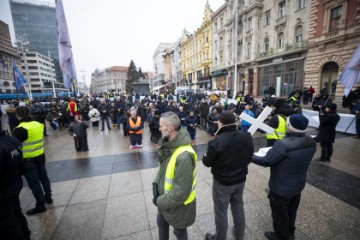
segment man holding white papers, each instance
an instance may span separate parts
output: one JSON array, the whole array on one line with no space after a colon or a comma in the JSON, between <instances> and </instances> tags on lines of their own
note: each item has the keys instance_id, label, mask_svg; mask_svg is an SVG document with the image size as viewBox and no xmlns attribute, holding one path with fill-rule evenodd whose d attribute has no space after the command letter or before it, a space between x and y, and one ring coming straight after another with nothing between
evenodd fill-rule
<instances>
[{"instance_id":1,"label":"man holding white papers","mask_svg":"<svg viewBox=\"0 0 360 240\"><path fill-rule=\"evenodd\" d=\"M269 181L269 192L268 196L270 203L272 214L274 232L265 232L266 239L276 240L295 239L294 233L295 231L295 223L297 210L300 202L301 193L304 188L306 183L307 171L311 161L316 151L316 142L310 137L304 135L309 122L307 118L300 114L295 114L287 118L286 125L287 131L286 135L282 140L276 141L272 147L265 156L261 156L253 155L252 162L262 166L270 167L271 173Z\"/></svg>"}]
</instances>

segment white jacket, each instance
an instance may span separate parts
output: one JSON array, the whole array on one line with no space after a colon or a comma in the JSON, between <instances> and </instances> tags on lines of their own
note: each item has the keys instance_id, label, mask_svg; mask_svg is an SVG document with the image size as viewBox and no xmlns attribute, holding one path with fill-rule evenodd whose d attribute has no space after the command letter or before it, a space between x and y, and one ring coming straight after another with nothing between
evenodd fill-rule
<instances>
[{"instance_id":1,"label":"white jacket","mask_svg":"<svg viewBox=\"0 0 360 240\"><path fill-rule=\"evenodd\" d=\"M90 116L90 121L93 122L99 121L100 119L100 115L99 111L95 108L91 108L88 114L89 118Z\"/></svg>"}]
</instances>

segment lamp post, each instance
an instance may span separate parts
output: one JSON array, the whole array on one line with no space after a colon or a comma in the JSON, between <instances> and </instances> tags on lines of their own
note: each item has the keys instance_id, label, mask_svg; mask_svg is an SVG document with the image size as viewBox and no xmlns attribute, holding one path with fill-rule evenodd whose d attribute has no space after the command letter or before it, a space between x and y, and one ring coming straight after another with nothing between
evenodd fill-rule
<instances>
[{"instance_id":1,"label":"lamp post","mask_svg":"<svg viewBox=\"0 0 360 240\"><path fill-rule=\"evenodd\" d=\"M238 55L237 51L238 42L237 44L238 28L238 0L235 0L235 32L234 36L235 40L234 43L235 41L235 63L234 72L235 70L234 77L234 83L233 96L234 100L236 98L237 90L237 65Z\"/></svg>"}]
</instances>

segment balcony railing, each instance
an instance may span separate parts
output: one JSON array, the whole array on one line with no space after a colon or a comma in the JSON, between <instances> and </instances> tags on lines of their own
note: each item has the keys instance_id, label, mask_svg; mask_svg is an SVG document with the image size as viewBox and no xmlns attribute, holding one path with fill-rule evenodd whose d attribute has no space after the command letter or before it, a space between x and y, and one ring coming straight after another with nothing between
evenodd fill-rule
<instances>
[{"instance_id":1,"label":"balcony railing","mask_svg":"<svg viewBox=\"0 0 360 240\"><path fill-rule=\"evenodd\" d=\"M303 49L307 47L308 43L307 41L302 41L300 42L295 43L292 45L286 44L285 47L276 49L271 48L270 50L263 52L257 53L257 58L262 58L267 57L278 54L286 52L293 51L299 49Z\"/></svg>"},{"instance_id":2,"label":"balcony railing","mask_svg":"<svg viewBox=\"0 0 360 240\"><path fill-rule=\"evenodd\" d=\"M280 25L284 23L286 24L287 18L287 17L285 14L284 16L277 19L276 20L275 27Z\"/></svg>"}]
</instances>

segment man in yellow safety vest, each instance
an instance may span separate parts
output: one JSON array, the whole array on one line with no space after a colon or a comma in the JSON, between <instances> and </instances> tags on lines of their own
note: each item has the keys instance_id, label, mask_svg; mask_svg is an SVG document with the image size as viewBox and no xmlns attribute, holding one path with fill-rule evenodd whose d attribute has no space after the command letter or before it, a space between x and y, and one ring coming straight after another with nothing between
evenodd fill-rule
<instances>
[{"instance_id":1,"label":"man in yellow safety vest","mask_svg":"<svg viewBox=\"0 0 360 240\"><path fill-rule=\"evenodd\" d=\"M174 233L177 239L188 240L187 228L195 222L196 212L196 164L197 156L190 144L191 140L185 128L181 128L181 122L178 116L173 112L166 112L161 115L160 122L160 130L162 134L162 139L160 140L158 152L160 165L159 170L153 182L153 203L158 207L157 222L159 233L159 239L169 239L169 226L171 225L174 229Z\"/></svg>"},{"instance_id":2,"label":"man in yellow safety vest","mask_svg":"<svg viewBox=\"0 0 360 240\"><path fill-rule=\"evenodd\" d=\"M23 158L31 160L36 166L35 168L25 174L25 178L36 200L35 208L31 209L26 212L27 215L31 215L47 211L45 203L52 204L53 202L51 195L51 187L45 166L45 158L43 138L44 128L43 124L31 119L29 108L24 106L20 106L15 109L17 119L19 119L20 123L13 131L13 136L17 138L22 144Z\"/></svg>"}]
</instances>

